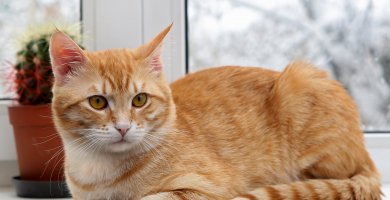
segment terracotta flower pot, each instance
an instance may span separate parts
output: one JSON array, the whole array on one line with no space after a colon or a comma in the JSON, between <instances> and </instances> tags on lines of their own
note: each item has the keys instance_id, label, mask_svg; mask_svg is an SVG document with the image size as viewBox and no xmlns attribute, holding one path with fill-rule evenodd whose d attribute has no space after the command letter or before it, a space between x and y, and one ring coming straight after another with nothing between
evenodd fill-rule
<instances>
[{"instance_id":1,"label":"terracotta flower pot","mask_svg":"<svg viewBox=\"0 0 390 200\"><path fill-rule=\"evenodd\" d=\"M13 126L20 174L21 180L42 180L49 181L64 180L63 171L63 158L62 143L52 121L52 117L50 105L27 106L23 105L14 105L8 107L10 121Z\"/></svg>"}]
</instances>

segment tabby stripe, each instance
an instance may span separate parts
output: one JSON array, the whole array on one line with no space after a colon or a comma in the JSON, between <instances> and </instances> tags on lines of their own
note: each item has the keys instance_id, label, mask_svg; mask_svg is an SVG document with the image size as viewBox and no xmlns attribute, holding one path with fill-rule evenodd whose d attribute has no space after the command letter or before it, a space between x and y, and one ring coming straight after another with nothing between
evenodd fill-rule
<instances>
[{"instance_id":1,"label":"tabby stripe","mask_svg":"<svg viewBox=\"0 0 390 200\"><path fill-rule=\"evenodd\" d=\"M185 196L182 191L173 191L173 195L174 195L180 199L183 200L188 200Z\"/></svg>"},{"instance_id":2,"label":"tabby stripe","mask_svg":"<svg viewBox=\"0 0 390 200\"><path fill-rule=\"evenodd\" d=\"M347 184L351 197L350 199L352 200L356 200L357 199L356 196L355 190L351 182L348 181Z\"/></svg>"},{"instance_id":3,"label":"tabby stripe","mask_svg":"<svg viewBox=\"0 0 390 200\"><path fill-rule=\"evenodd\" d=\"M321 156L321 153L319 153L323 151L323 149L328 149L328 146L332 145L336 145L335 144L336 141L332 139L327 139L329 140L324 140L322 143L306 149L300 154L300 159L306 158L307 157L311 155L315 155L320 154Z\"/></svg>"},{"instance_id":4,"label":"tabby stripe","mask_svg":"<svg viewBox=\"0 0 390 200\"><path fill-rule=\"evenodd\" d=\"M253 196L255 195L249 194L243 194L245 195L241 195L240 197L249 199L250 200L258 200L257 197Z\"/></svg>"},{"instance_id":5,"label":"tabby stripe","mask_svg":"<svg viewBox=\"0 0 390 200\"><path fill-rule=\"evenodd\" d=\"M107 75L107 79L110 85L112 90L116 90L116 87L114 86L116 86L114 82L111 77L108 77Z\"/></svg>"},{"instance_id":6,"label":"tabby stripe","mask_svg":"<svg viewBox=\"0 0 390 200\"><path fill-rule=\"evenodd\" d=\"M106 81L103 82L102 90L103 94L107 94L106 87Z\"/></svg>"},{"instance_id":7,"label":"tabby stripe","mask_svg":"<svg viewBox=\"0 0 390 200\"><path fill-rule=\"evenodd\" d=\"M148 104L142 109L147 110L149 107L150 109L150 107L153 103L152 102ZM149 113L144 113L147 114L151 114Z\"/></svg>"},{"instance_id":8,"label":"tabby stripe","mask_svg":"<svg viewBox=\"0 0 390 200\"><path fill-rule=\"evenodd\" d=\"M300 200L302 199L299 191L296 187L295 185L291 185L291 190L293 195L292 198L294 200Z\"/></svg>"},{"instance_id":9,"label":"tabby stripe","mask_svg":"<svg viewBox=\"0 0 390 200\"><path fill-rule=\"evenodd\" d=\"M310 191L311 195L311 198L310 199L316 200L320 200L320 198L315 189L309 182L307 182L303 185Z\"/></svg>"},{"instance_id":10,"label":"tabby stripe","mask_svg":"<svg viewBox=\"0 0 390 200\"><path fill-rule=\"evenodd\" d=\"M68 177L67 175L67 180L71 182L75 185L77 186L75 187L81 188L83 190L88 191L92 191L94 189L95 185L96 184L83 184L79 182L70 175Z\"/></svg>"},{"instance_id":11,"label":"tabby stripe","mask_svg":"<svg viewBox=\"0 0 390 200\"><path fill-rule=\"evenodd\" d=\"M284 199L280 194L278 190L272 187L266 187L265 189L269 196L271 200L282 200Z\"/></svg>"},{"instance_id":12,"label":"tabby stripe","mask_svg":"<svg viewBox=\"0 0 390 200\"><path fill-rule=\"evenodd\" d=\"M164 119L163 117L161 122L160 120L158 124L154 126L152 130L155 130L161 128L164 124L165 126L165 124L168 119L168 117L164 117ZM154 120L159 120L159 117L164 114L167 115L169 114L167 113L162 113L154 118L156 119Z\"/></svg>"},{"instance_id":13,"label":"tabby stripe","mask_svg":"<svg viewBox=\"0 0 390 200\"><path fill-rule=\"evenodd\" d=\"M324 182L328 188L329 188L332 193L332 196L334 200L341 200L341 196L338 190L337 189L331 182L324 180Z\"/></svg>"},{"instance_id":14,"label":"tabby stripe","mask_svg":"<svg viewBox=\"0 0 390 200\"><path fill-rule=\"evenodd\" d=\"M126 88L126 91L128 91L130 78L128 77L130 76L126 76L124 88Z\"/></svg>"},{"instance_id":15,"label":"tabby stripe","mask_svg":"<svg viewBox=\"0 0 390 200\"><path fill-rule=\"evenodd\" d=\"M153 157L152 154L148 154L143 158L139 160L139 162L128 171L123 174L117 178L114 182L109 185L112 186L113 186L133 175L138 171L143 168L146 164L148 164L152 157Z\"/></svg>"},{"instance_id":16,"label":"tabby stripe","mask_svg":"<svg viewBox=\"0 0 390 200\"><path fill-rule=\"evenodd\" d=\"M166 102L166 99L165 101L164 97L159 96L151 94L148 94L150 97L155 98L162 102Z\"/></svg>"},{"instance_id":17,"label":"tabby stripe","mask_svg":"<svg viewBox=\"0 0 390 200\"><path fill-rule=\"evenodd\" d=\"M153 114L156 110L156 108L148 110L145 109L148 107L146 107L142 109L146 110L145 111L144 115L149 115ZM154 104L152 103L148 104L150 105ZM156 114L155 119L157 116ZM166 110L168 110L167 108ZM159 114L161 114L160 112Z\"/></svg>"}]
</instances>

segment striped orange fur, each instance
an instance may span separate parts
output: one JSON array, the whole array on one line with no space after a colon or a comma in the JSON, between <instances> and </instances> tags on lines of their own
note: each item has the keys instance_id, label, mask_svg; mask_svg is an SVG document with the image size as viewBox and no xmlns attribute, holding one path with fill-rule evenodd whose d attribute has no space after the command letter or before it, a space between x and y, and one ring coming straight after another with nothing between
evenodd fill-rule
<instances>
[{"instance_id":1,"label":"striped orange fur","mask_svg":"<svg viewBox=\"0 0 390 200\"><path fill-rule=\"evenodd\" d=\"M117 49L95 52L83 51L69 38L61 32L53 33L50 50L55 78L53 104L54 121L64 143L65 155L65 173L67 182L74 199L137 199L147 200L170 199L207 199L286 200L305 199L376 200L381 198L380 177L365 147L357 110L351 98L339 83L328 78L327 74L304 62L292 62L282 73L261 68L232 66L209 69L190 74L168 85L161 71L163 65L160 59L161 43L171 27L168 27L150 42L136 49ZM91 96L97 96L107 100L107 106L96 110L89 101ZM139 94L147 94L146 103L139 107L132 103Z\"/></svg>"}]
</instances>

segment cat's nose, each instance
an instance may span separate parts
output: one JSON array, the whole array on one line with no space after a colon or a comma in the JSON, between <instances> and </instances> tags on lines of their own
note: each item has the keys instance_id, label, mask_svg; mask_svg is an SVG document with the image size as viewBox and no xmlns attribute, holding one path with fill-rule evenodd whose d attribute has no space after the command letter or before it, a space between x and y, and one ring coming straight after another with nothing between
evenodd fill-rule
<instances>
[{"instance_id":1,"label":"cat's nose","mask_svg":"<svg viewBox=\"0 0 390 200\"><path fill-rule=\"evenodd\" d=\"M119 133L123 136L125 136L129 129L130 129L130 125L126 124L117 124L115 127Z\"/></svg>"}]
</instances>

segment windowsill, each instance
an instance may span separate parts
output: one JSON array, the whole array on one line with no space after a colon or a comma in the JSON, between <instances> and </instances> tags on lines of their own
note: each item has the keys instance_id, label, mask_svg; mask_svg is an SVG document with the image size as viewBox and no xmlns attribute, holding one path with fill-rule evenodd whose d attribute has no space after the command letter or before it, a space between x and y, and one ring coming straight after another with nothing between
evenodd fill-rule
<instances>
[{"instance_id":1,"label":"windowsill","mask_svg":"<svg viewBox=\"0 0 390 200\"><path fill-rule=\"evenodd\" d=\"M28 200L28 199L35 200L47 200L45 199L27 198L23 198L17 197L13 188L11 187L0 187L0 199L3 200L17 200L21 199ZM390 185L384 185L382 188L384 196L382 199L383 200L390 200ZM70 198L61 198L65 200L68 199L72 199Z\"/></svg>"},{"instance_id":2,"label":"windowsill","mask_svg":"<svg viewBox=\"0 0 390 200\"><path fill-rule=\"evenodd\" d=\"M364 136L365 136L366 146L368 148L383 148L390 149L390 133L365 133Z\"/></svg>"}]
</instances>

